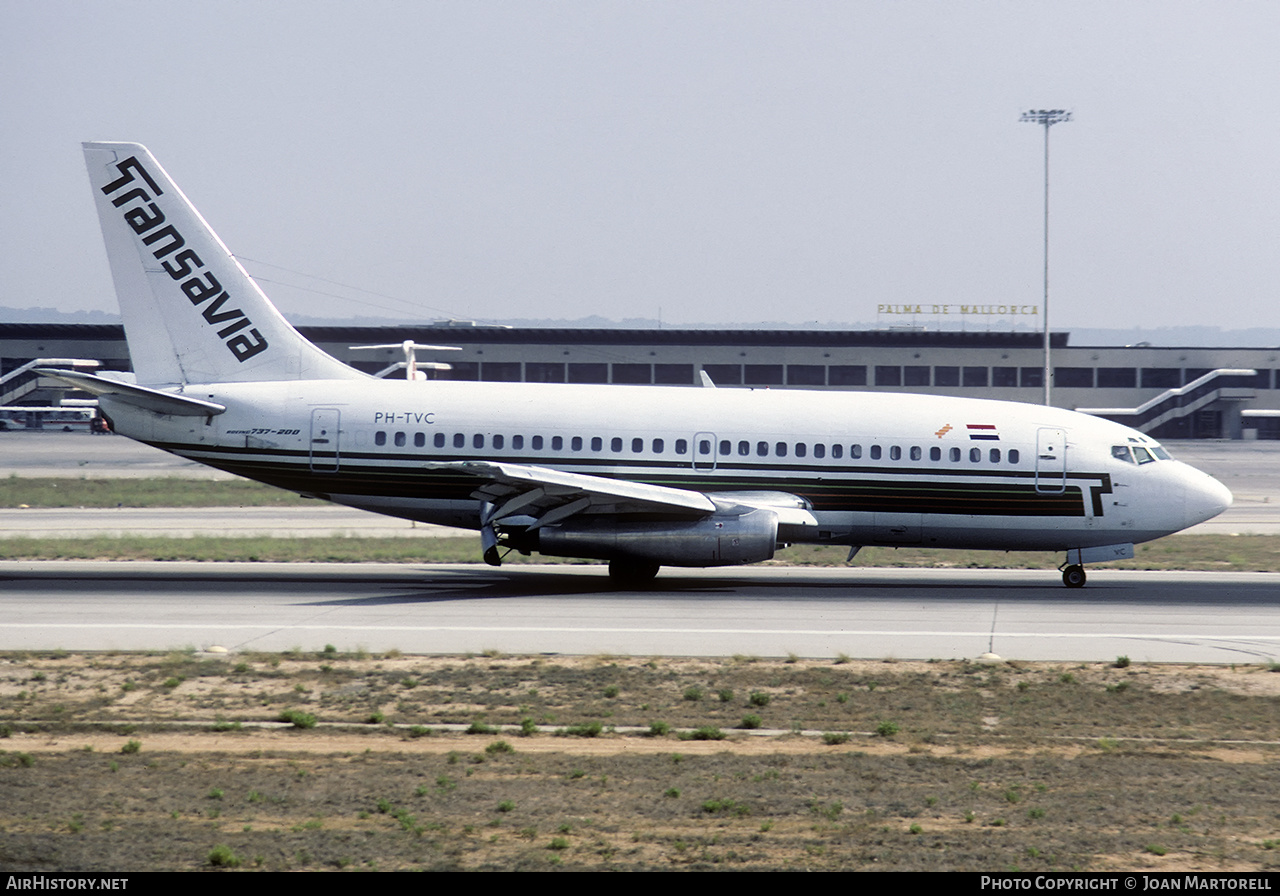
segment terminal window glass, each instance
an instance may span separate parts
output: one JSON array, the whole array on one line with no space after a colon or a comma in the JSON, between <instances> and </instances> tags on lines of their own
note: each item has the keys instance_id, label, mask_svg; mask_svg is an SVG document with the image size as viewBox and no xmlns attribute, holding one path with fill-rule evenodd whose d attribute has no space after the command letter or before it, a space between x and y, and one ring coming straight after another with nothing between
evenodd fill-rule
<instances>
[{"instance_id":1,"label":"terminal window glass","mask_svg":"<svg viewBox=\"0 0 1280 896\"><path fill-rule=\"evenodd\" d=\"M1015 367L992 367L992 385L995 387L1017 387L1018 383L1018 369Z\"/></svg>"},{"instance_id":2,"label":"terminal window glass","mask_svg":"<svg viewBox=\"0 0 1280 896\"><path fill-rule=\"evenodd\" d=\"M867 370L865 365L833 365L828 368L828 383L832 386L867 386Z\"/></svg>"},{"instance_id":3,"label":"terminal window glass","mask_svg":"<svg viewBox=\"0 0 1280 896\"><path fill-rule=\"evenodd\" d=\"M554 383L564 383L566 376L564 363L535 362L525 362L525 378L527 382Z\"/></svg>"},{"instance_id":4,"label":"terminal window glass","mask_svg":"<svg viewBox=\"0 0 1280 896\"><path fill-rule=\"evenodd\" d=\"M745 369L744 383L748 385L783 385L783 366L779 364L746 364Z\"/></svg>"},{"instance_id":5,"label":"terminal window glass","mask_svg":"<svg viewBox=\"0 0 1280 896\"><path fill-rule=\"evenodd\" d=\"M931 369L929 366L905 366L903 369L903 385L908 386L929 386Z\"/></svg>"},{"instance_id":6,"label":"terminal window glass","mask_svg":"<svg viewBox=\"0 0 1280 896\"><path fill-rule=\"evenodd\" d=\"M987 367L963 367L963 383L965 387L987 387L989 373Z\"/></svg>"},{"instance_id":7,"label":"terminal window glass","mask_svg":"<svg viewBox=\"0 0 1280 896\"><path fill-rule=\"evenodd\" d=\"M702 369L712 380L718 386L742 385L742 365L730 364L703 364Z\"/></svg>"},{"instance_id":8,"label":"terminal window glass","mask_svg":"<svg viewBox=\"0 0 1280 896\"><path fill-rule=\"evenodd\" d=\"M936 366L934 369L934 386L959 386L960 382L959 371L959 367L955 366Z\"/></svg>"},{"instance_id":9,"label":"terminal window glass","mask_svg":"<svg viewBox=\"0 0 1280 896\"><path fill-rule=\"evenodd\" d=\"M1102 388L1135 388L1137 383L1137 368L1116 368L1104 367L1097 370L1097 387Z\"/></svg>"},{"instance_id":10,"label":"terminal window glass","mask_svg":"<svg viewBox=\"0 0 1280 896\"><path fill-rule=\"evenodd\" d=\"M522 362L484 362L481 366L481 380L488 382L518 382L522 380Z\"/></svg>"},{"instance_id":11,"label":"terminal window glass","mask_svg":"<svg viewBox=\"0 0 1280 896\"><path fill-rule=\"evenodd\" d=\"M1078 367L1055 367L1054 372L1054 385L1063 388L1092 388L1094 384L1094 368Z\"/></svg>"},{"instance_id":12,"label":"terminal window glass","mask_svg":"<svg viewBox=\"0 0 1280 896\"><path fill-rule=\"evenodd\" d=\"M652 370L650 364L616 363L613 366L613 383L618 384L650 384L652 380Z\"/></svg>"},{"instance_id":13,"label":"terminal window glass","mask_svg":"<svg viewBox=\"0 0 1280 896\"><path fill-rule=\"evenodd\" d=\"M901 385L901 367L897 366L883 366L877 365L875 368L875 384L878 386L897 386Z\"/></svg>"},{"instance_id":14,"label":"terminal window glass","mask_svg":"<svg viewBox=\"0 0 1280 896\"><path fill-rule=\"evenodd\" d=\"M799 386L826 386L826 369L820 365L804 365L792 364L787 366L787 379L788 385Z\"/></svg>"},{"instance_id":15,"label":"terminal window glass","mask_svg":"<svg viewBox=\"0 0 1280 896\"><path fill-rule=\"evenodd\" d=\"M568 382L579 384L599 384L608 382L608 365L603 363L568 363Z\"/></svg>"},{"instance_id":16,"label":"terminal window glass","mask_svg":"<svg viewBox=\"0 0 1280 896\"><path fill-rule=\"evenodd\" d=\"M1043 368L1037 367L1024 367L1019 370L1020 380L1020 386L1024 388L1031 387L1043 387Z\"/></svg>"},{"instance_id":17,"label":"terminal window glass","mask_svg":"<svg viewBox=\"0 0 1280 896\"><path fill-rule=\"evenodd\" d=\"M692 385L695 381L693 364L654 364L654 383L665 385Z\"/></svg>"},{"instance_id":18,"label":"terminal window glass","mask_svg":"<svg viewBox=\"0 0 1280 896\"><path fill-rule=\"evenodd\" d=\"M1156 388L1163 389L1176 388L1181 385L1181 370L1177 368L1142 368L1141 373L1141 383L1143 388Z\"/></svg>"}]
</instances>

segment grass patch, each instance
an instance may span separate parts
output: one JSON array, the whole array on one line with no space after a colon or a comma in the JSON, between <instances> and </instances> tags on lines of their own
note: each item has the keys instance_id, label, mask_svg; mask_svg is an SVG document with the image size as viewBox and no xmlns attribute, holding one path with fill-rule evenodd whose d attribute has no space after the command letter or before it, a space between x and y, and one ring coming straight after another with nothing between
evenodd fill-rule
<instances>
[{"instance_id":1,"label":"grass patch","mask_svg":"<svg viewBox=\"0 0 1280 896\"><path fill-rule=\"evenodd\" d=\"M64 508L73 507L96 508L127 507L131 508L287 506L314 502L291 492L247 480L202 480L174 477L127 479L104 479L24 478L13 476L0 480L0 507Z\"/></svg>"}]
</instances>

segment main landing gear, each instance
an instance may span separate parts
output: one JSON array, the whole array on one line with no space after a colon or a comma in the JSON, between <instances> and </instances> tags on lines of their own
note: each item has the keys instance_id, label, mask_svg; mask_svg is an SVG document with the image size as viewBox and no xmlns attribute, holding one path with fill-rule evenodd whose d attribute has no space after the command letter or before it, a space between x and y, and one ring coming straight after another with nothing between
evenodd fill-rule
<instances>
[{"instance_id":1,"label":"main landing gear","mask_svg":"<svg viewBox=\"0 0 1280 896\"><path fill-rule=\"evenodd\" d=\"M1069 588L1082 588L1086 582L1087 578L1084 566L1072 564L1065 567L1062 571L1062 576L1064 585Z\"/></svg>"}]
</instances>

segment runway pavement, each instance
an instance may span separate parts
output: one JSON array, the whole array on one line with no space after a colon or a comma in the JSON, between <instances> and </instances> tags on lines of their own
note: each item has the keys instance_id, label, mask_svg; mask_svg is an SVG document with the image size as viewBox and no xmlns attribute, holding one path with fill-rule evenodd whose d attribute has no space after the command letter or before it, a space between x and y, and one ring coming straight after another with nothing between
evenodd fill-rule
<instances>
[{"instance_id":1,"label":"runway pavement","mask_svg":"<svg viewBox=\"0 0 1280 896\"><path fill-rule=\"evenodd\" d=\"M4 562L0 566L0 650L47 649L87 650L227 647L231 650L360 649L427 654L499 651L524 654L740 655L939 659L973 658L990 651L1010 660L1110 661L1123 654L1136 662L1261 662L1280 658L1280 574L1149 573L1096 569L1083 591L1064 589L1054 571L739 568L735 570L664 570L653 590L614 592L600 566L495 568L471 565Z\"/></svg>"}]
</instances>

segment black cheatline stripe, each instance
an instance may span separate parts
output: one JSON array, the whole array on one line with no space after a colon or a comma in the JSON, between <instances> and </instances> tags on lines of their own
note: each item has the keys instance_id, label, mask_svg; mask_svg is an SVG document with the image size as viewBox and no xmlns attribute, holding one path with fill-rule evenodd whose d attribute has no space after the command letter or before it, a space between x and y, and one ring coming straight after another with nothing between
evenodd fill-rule
<instances>
[{"instance_id":1,"label":"black cheatline stripe","mask_svg":"<svg viewBox=\"0 0 1280 896\"><path fill-rule=\"evenodd\" d=\"M868 482L795 482L762 478L708 479L700 477L652 478L641 481L678 488L694 488L714 485L716 490L729 491L777 490L784 483L788 491L809 500L817 511L911 512L976 516L1077 517L1085 515L1080 488L1071 487L1058 494L1039 494L1029 485L884 481ZM434 470L406 471L373 469L335 473L315 472L297 465L225 461L215 464L221 469L292 491L375 497L468 501L480 483L474 476ZM1094 504L1099 503L1095 487Z\"/></svg>"}]
</instances>

